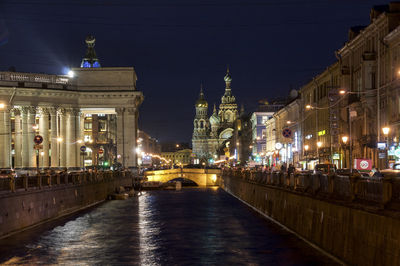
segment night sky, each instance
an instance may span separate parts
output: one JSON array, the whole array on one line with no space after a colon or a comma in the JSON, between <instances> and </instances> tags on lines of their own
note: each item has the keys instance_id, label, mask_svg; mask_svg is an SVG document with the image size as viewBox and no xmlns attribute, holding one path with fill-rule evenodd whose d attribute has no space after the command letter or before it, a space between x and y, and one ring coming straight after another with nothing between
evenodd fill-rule
<instances>
[{"instance_id":1,"label":"night sky","mask_svg":"<svg viewBox=\"0 0 400 266\"><path fill-rule=\"evenodd\" d=\"M68 67L78 67L86 50L84 39L89 34L96 36L96 52L103 67L122 66L134 66L138 76L138 89L144 92L145 100L140 110L139 128L162 141L190 141L193 128L194 103L198 96L201 82L212 113L213 102L219 104L225 85L223 79L228 63L232 74L232 91L239 105L243 103L247 111L254 110L259 99L285 96L291 88L298 88L335 61L334 51L340 49L346 40L349 27L369 24L369 10L373 5L386 4L390 1L374 0L317 0L313 1L289 0L262 0L248 1L226 0L111 0L107 1L97 0L0 0L0 71L15 65L17 71L60 74L66 74Z\"/></svg>"}]
</instances>

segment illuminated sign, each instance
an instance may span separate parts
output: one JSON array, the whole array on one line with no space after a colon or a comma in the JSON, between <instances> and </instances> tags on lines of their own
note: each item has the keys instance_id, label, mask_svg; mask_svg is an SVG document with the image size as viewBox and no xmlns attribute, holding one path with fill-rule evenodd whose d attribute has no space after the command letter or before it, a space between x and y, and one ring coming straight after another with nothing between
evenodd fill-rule
<instances>
[{"instance_id":1,"label":"illuminated sign","mask_svg":"<svg viewBox=\"0 0 400 266\"><path fill-rule=\"evenodd\" d=\"M314 136L311 134L307 135L305 137L306 139L310 139Z\"/></svg>"},{"instance_id":2,"label":"illuminated sign","mask_svg":"<svg viewBox=\"0 0 400 266\"><path fill-rule=\"evenodd\" d=\"M337 160L341 159L340 158L340 155L338 153L334 153L332 156L332 159Z\"/></svg>"},{"instance_id":3,"label":"illuminated sign","mask_svg":"<svg viewBox=\"0 0 400 266\"><path fill-rule=\"evenodd\" d=\"M326 134L326 132L327 131L323 130L318 132L318 136L321 136Z\"/></svg>"}]
</instances>

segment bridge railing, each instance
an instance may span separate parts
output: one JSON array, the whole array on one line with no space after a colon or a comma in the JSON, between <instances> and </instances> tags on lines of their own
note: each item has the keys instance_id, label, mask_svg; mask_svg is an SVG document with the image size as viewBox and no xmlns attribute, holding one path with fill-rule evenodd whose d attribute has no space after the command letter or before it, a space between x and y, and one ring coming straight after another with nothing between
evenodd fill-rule
<instances>
[{"instance_id":1,"label":"bridge railing","mask_svg":"<svg viewBox=\"0 0 400 266\"><path fill-rule=\"evenodd\" d=\"M10 176L6 178L0 178L0 194L19 191L28 190L39 189L51 187L56 186L61 186L83 184L95 183L114 180L124 178L135 178L134 174L129 171L105 171L91 172L86 171L82 172L62 172L55 174L41 174L33 176L24 175L17 177Z\"/></svg>"},{"instance_id":2,"label":"bridge railing","mask_svg":"<svg viewBox=\"0 0 400 266\"><path fill-rule=\"evenodd\" d=\"M249 182L265 186L269 186L304 194L314 197L322 199L363 204L375 207L379 209L386 208L400 210L400 176L388 173L382 178L368 178L357 175L344 176L333 174L328 175L324 174L316 174L310 171L305 171L289 174L277 171L273 172L264 172L249 170L224 169L222 173L222 178L227 176L245 180Z\"/></svg>"}]
</instances>

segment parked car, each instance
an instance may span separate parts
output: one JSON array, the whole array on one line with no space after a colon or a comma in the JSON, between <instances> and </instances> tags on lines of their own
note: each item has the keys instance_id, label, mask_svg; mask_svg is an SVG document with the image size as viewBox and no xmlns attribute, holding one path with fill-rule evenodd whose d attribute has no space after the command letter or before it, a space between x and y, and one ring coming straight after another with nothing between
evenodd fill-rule
<instances>
[{"instance_id":1,"label":"parked car","mask_svg":"<svg viewBox=\"0 0 400 266\"><path fill-rule=\"evenodd\" d=\"M335 164L317 164L314 169L314 174L318 174L318 173L322 174L326 174L335 173L337 169Z\"/></svg>"},{"instance_id":2,"label":"parked car","mask_svg":"<svg viewBox=\"0 0 400 266\"><path fill-rule=\"evenodd\" d=\"M356 169L352 169L350 172L350 169L346 168L341 168L343 169L338 169L336 170L336 174L344 176L350 176L351 174L356 175L360 175L362 177L370 177L370 175L366 172L362 172Z\"/></svg>"},{"instance_id":3,"label":"parked car","mask_svg":"<svg viewBox=\"0 0 400 266\"><path fill-rule=\"evenodd\" d=\"M16 174L14 170L10 169L0 169L0 178L6 178L10 177L10 174L15 177L16 177Z\"/></svg>"}]
</instances>

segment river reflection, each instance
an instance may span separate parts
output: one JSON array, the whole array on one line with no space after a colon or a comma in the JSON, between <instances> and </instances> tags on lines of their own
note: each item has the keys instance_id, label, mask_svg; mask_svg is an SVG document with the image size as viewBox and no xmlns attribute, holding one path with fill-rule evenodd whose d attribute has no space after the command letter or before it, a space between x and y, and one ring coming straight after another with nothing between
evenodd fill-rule
<instances>
[{"instance_id":1,"label":"river reflection","mask_svg":"<svg viewBox=\"0 0 400 266\"><path fill-rule=\"evenodd\" d=\"M143 192L140 196L123 201L109 201L99 206L57 222L47 224L0 241L0 263L13 265L18 264L113 265L225 265L229 264L276 265L325 265L334 263L303 242L265 219L222 190L210 188L205 189L197 188L178 191L159 191Z\"/></svg>"}]
</instances>

